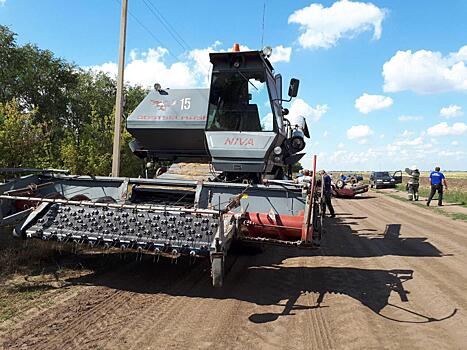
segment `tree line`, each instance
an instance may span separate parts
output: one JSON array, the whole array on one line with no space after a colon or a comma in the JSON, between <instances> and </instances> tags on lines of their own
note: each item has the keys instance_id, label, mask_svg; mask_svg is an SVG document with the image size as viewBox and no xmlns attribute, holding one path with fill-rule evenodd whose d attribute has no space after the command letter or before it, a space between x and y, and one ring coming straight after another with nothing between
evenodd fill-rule
<instances>
[{"instance_id":1,"label":"tree line","mask_svg":"<svg viewBox=\"0 0 467 350\"><path fill-rule=\"evenodd\" d=\"M97 73L85 70L72 63L57 57L51 51L41 49L33 44L18 45L16 35L8 27L0 25L0 167L48 167L68 169L75 174L110 175L111 167L116 83L114 79L103 73ZM126 130L122 130L122 151L121 176L138 176L142 169L142 161L132 154L128 146L131 137ZM124 115L129 115L145 96L148 91L139 86L126 85Z\"/></svg>"}]
</instances>

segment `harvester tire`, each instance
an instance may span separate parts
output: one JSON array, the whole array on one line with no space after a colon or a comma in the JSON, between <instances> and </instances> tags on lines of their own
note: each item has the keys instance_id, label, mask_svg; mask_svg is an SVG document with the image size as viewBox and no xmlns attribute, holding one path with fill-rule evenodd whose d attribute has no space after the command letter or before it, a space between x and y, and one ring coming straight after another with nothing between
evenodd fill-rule
<instances>
[{"instance_id":1,"label":"harvester tire","mask_svg":"<svg viewBox=\"0 0 467 350\"><path fill-rule=\"evenodd\" d=\"M224 258L222 257L217 257L212 259L211 265L212 283L215 288L220 288L223 286L224 270Z\"/></svg>"}]
</instances>

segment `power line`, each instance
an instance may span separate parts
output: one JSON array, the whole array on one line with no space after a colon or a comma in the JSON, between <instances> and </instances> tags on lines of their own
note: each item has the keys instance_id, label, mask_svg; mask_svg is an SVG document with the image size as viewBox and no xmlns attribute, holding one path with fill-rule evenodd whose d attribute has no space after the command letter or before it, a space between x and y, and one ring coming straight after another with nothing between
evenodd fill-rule
<instances>
[{"instance_id":1,"label":"power line","mask_svg":"<svg viewBox=\"0 0 467 350\"><path fill-rule=\"evenodd\" d=\"M169 47L163 43L144 23L143 24L136 15L128 9L128 13L132 18L134 20L139 24L141 28L147 32L160 46L164 48L165 48ZM166 49L170 56L171 56L177 61L180 59L173 54L172 54L170 50ZM120 0L116 0L117 3L121 5Z\"/></svg>"},{"instance_id":2,"label":"power line","mask_svg":"<svg viewBox=\"0 0 467 350\"><path fill-rule=\"evenodd\" d=\"M264 38L265 20L266 2L266 0L264 0L263 3L263 8L262 25L262 29L261 42L261 46L259 47L263 48L264 42Z\"/></svg>"},{"instance_id":3,"label":"power line","mask_svg":"<svg viewBox=\"0 0 467 350\"><path fill-rule=\"evenodd\" d=\"M149 0L143 0L146 6L156 18L164 27L167 31L172 37L182 48L182 49L187 51L191 50L191 47L177 31L154 4L154 3Z\"/></svg>"},{"instance_id":4,"label":"power line","mask_svg":"<svg viewBox=\"0 0 467 350\"><path fill-rule=\"evenodd\" d=\"M191 47L175 29L170 23L163 15L155 6L150 0L144 0L143 1L146 6L150 9L152 13L166 29L176 42L181 46L184 51L192 51ZM128 8L128 13L134 21L154 39L161 47L168 48L138 17L132 12ZM210 65L208 66L203 62L199 62L203 68L207 70L208 77L210 73ZM168 54L177 61L180 59L172 53L169 49L167 49ZM120 0L115 0L119 5L121 4ZM151 10L150 5L151 5L155 11ZM161 16L159 17L155 14L157 13ZM174 36L178 36L179 40ZM148 5L147 1L150 3Z\"/></svg>"}]
</instances>

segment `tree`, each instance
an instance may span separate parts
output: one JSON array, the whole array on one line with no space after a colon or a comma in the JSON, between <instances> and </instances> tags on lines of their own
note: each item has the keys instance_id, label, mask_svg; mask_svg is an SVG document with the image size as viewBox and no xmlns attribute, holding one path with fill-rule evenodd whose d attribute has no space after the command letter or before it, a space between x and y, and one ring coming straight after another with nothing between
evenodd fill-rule
<instances>
[{"instance_id":1,"label":"tree","mask_svg":"<svg viewBox=\"0 0 467 350\"><path fill-rule=\"evenodd\" d=\"M16 100L4 104L0 103L0 167L35 167L46 161L45 156L44 147L46 136L43 132L41 125L34 122L36 111L26 112L22 112L19 105Z\"/></svg>"},{"instance_id":2,"label":"tree","mask_svg":"<svg viewBox=\"0 0 467 350\"><path fill-rule=\"evenodd\" d=\"M87 71L54 56L53 52L39 49L36 45L28 44L19 47L15 40L15 34L4 26L0 26L0 101L3 105L3 114L7 116L2 127L4 144L8 143L10 147L21 147L21 141L26 142L27 153L22 149L11 148L6 163L20 165L69 168L74 173L91 173L97 175L109 175L111 166L114 109L116 94L116 81L106 74ZM124 130L122 136L124 143L122 147L122 173L126 176L137 176L141 171L141 161L131 153L127 144L132 137ZM140 87L125 86L126 101L124 111L128 116L148 92ZM29 133L40 135L41 142L31 142ZM23 141L17 131L22 129L27 138ZM18 117L18 124L9 119L12 115ZM12 133L7 138L7 132L6 127ZM19 138L17 143L13 142L15 137ZM34 154L35 158L30 158L29 154ZM25 125L31 127L27 131Z\"/></svg>"}]
</instances>

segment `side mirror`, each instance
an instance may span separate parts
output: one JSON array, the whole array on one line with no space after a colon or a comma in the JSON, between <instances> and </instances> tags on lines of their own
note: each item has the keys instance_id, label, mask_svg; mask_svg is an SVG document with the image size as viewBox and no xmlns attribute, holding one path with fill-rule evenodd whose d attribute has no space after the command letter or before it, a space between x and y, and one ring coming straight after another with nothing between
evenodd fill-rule
<instances>
[{"instance_id":1,"label":"side mirror","mask_svg":"<svg viewBox=\"0 0 467 350\"><path fill-rule=\"evenodd\" d=\"M293 77L290 81L288 93L288 96L292 98L292 97L296 97L298 94L299 84L299 80L294 78Z\"/></svg>"}]
</instances>

